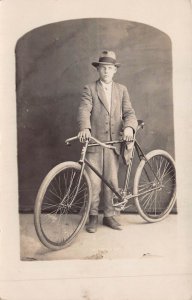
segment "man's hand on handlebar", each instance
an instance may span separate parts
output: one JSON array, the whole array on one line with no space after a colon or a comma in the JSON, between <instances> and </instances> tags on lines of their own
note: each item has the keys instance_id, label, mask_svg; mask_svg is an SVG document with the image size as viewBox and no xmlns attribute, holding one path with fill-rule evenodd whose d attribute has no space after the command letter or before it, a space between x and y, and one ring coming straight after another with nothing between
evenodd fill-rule
<instances>
[{"instance_id":1,"label":"man's hand on handlebar","mask_svg":"<svg viewBox=\"0 0 192 300\"><path fill-rule=\"evenodd\" d=\"M129 142L133 141L133 135L134 133L132 128L131 127L127 127L124 129L123 136L123 140Z\"/></svg>"},{"instance_id":2,"label":"man's hand on handlebar","mask_svg":"<svg viewBox=\"0 0 192 300\"><path fill-rule=\"evenodd\" d=\"M83 143L87 140L91 138L91 133L89 129L83 129L85 130L81 130L78 134L78 137L80 142Z\"/></svg>"}]
</instances>

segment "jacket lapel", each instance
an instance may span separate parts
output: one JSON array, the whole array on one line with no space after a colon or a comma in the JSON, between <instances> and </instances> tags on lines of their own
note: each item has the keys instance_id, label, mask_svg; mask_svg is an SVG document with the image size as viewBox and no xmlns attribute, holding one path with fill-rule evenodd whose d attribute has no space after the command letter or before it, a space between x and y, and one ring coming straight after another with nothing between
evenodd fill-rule
<instances>
[{"instance_id":1,"label":"jacket lapel","mask_svg":"<svg viewBox=\"0 0 192 300\"><path fill-rule=\"evenodd\" d=\"M109 110L109 106L106 98L105 93L101 85L100 81L97 81L97 93L100 100L101 101L108 112L109 113L110 113Z\"/></svg>"}]
</instances>

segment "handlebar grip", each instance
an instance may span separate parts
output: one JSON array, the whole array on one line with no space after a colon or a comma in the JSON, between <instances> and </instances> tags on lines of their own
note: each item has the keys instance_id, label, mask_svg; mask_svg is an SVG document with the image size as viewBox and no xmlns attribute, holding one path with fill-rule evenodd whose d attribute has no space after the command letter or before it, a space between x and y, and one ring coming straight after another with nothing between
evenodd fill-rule
<instances>
[{"instance_id":1,"label":"handlebar grip","mask_svg":"<svg viewBox=\"0 0 192 300\"><path fill-rule=\"evenodd\" d=\"M79 138L77 137L79 136L76 136L71 138L70 138L66 140L65 139L65 144L68 146L72 145L69 143Z\"/></svg>"}]
</instances>

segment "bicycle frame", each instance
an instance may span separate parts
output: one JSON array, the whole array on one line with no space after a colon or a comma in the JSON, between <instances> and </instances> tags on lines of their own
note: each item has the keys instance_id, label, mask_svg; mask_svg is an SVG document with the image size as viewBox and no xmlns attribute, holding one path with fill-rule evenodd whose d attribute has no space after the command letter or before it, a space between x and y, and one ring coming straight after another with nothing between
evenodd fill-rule
<instances>
[{"instance_id":1,"label":"bicycle frame","mask_svg":"<svg viewBox=\"0 0 192 300\"><path fill-rule=\"evenodd\" d=\"M88 162L85 156L86 156L87 148L90 146L101 146L98 144L89 144L89 141L87 140L84 145L82 149L79 162L81 165L81 171L78 184L76 193L78 192L78 188L80 184L85 165L92 169L92 170L111 190L120 201L119 203L115 204L113 203L114 206L118 208L119 207L123 208L128 201L129 200L139 196L141 196L161 188L161 186L155 187L150 189L150 190L134 195L131 194L127 195L130 177L132 166L133 159L135 154L135 150L140 161L143 159L147 162L158 182L160 185L160 182L153 170L145 155L135 138L134 140L134 144L132 150L130 162L128 166L127 166L125 178L124 182L124 186L121 193L118 192L108 181L92 164ZM104 143L107 145L122 143L122 141L112 141ZM74 199L76 195L75 193L74 197Z\"/></svg>"}]
</instances>

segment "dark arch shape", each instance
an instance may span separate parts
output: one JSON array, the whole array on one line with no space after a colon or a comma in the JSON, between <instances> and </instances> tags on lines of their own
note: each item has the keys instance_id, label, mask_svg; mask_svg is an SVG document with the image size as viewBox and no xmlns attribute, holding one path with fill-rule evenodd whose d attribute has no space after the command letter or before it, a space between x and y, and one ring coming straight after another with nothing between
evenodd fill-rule
<instances>
[{"instance_id":1,"label":"dark arch shape","mask_svg":"<svg viewBox=\"0 0 192 300\"><path fill-rule=\"evenodd\" d=\"M115 51L122 65L117 74L116 81L126 85L129 91L133 106L139 119L144 119L146 123L145 129L140 138L142 145L146 151L157 148L162 148L174 155L173 101L172 96L172 52L171 39L167 34L152 26L136 22L116 19L96 18L69 20L49 24L36 28L25 34L18 40L15 50L16 54L16 77L17 111L18 153L19 187L20 211L32 210L37 190L41 181L50 168L59 162L66 160L78 160L79 146L69 149L64 149L64 139L77 133L76 114L80 95L83 85L97 78L97 74L91 63L98 55L102 49L107 48ZM122 177L120 173L120 182Z\"/></svg>"}]
</instances>

